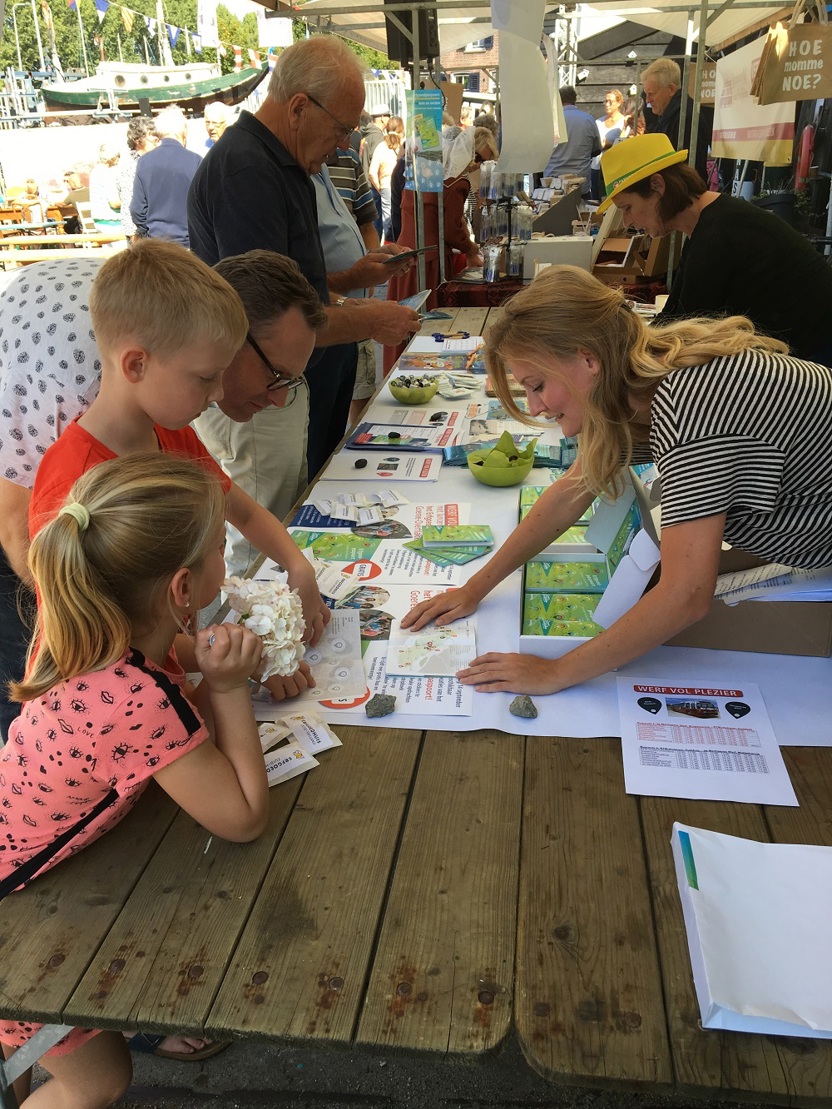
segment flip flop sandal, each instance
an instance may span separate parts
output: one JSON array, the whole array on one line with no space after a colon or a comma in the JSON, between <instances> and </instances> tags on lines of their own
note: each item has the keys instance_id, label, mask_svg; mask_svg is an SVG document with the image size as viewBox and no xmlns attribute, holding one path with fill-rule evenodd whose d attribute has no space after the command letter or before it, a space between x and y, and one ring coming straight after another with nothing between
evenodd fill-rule
<instances>
[{"instance_id":1,"label":"flip flop sandal","mask_svg":"<svg viewBox=\"0 0 832 1109\"><path fill-rule=\"evenodd\" d=\"M230 1046L230 1041L216 1041L207 1045L203 1048L188 1052L180 1052L161 1049L160 1045L169 1037L163 1035L151 1034L139 1032L128 1041L128 1046L132 1052L152 1054L157 1057L186 1062L193 1062L202 1061L218 1054Z\"/></svg>"}]
</instances>

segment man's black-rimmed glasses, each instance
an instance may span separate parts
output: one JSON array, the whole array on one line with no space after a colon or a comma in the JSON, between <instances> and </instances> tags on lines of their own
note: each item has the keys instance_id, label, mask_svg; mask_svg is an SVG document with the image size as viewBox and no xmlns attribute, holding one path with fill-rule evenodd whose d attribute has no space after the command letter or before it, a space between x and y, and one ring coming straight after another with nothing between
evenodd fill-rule
<instances>
[{"instance_id":1,"label":"man's black-rimmed glasses","mask_svg":"<svg viewBox=\"0 0 832 1109\"><path fill-rule=\"evenodd\" d=\"M275 379L266 387L269 392L285 389L291 394L304 382L305 378L301 375L297 377L288 377L278 372L273 366L262 350L249 332L246 336L246 340Z\"/></svg>"}]
</instances>

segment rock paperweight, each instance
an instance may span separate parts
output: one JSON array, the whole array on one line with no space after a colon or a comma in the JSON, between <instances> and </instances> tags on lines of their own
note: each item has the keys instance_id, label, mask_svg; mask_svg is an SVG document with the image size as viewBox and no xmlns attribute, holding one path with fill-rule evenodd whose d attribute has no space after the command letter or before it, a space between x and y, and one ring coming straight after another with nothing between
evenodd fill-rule
<instances>
[{"instance_id":1,"label":"rock paperweight","mask_svg":"<svg viewBox=\"0 0 832 1109\"><path fill-rule=\"evenodd\" d=\"M509 707L509 711L515 716L528 719L535 719L538 715L538 711L531 698L527 695L518 695L512 701Z\"/></svg>"},{"instance_id":2,"label":"rock paperweight","mask_svg":"<svg viewBox=\"0 0 832 1109\"><path fill-rule=\"evenodd\" d=\"M396 703L396 696L388 694L376 694L365 704L365 711L368 718L374 718L383 717L394 712ZM533 715L537 716L536 709Z\"/></svg>"}]
</instances>

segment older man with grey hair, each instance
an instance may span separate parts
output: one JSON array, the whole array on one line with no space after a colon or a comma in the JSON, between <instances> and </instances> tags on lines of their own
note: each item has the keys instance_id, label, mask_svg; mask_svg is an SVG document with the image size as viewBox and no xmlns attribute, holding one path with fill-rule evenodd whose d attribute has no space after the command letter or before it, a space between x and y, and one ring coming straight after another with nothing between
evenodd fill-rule
<instances>
[{"instance_id":1,"label":"older man with grey hair","mask_svg":"<svg viewBox=\"0 0 832 1109\"><path fill-rule=\"evenodd\" d=\"M261 247L292 257L326 306L327 326L315 336L317 349L369 339L396 345L420 328L418 313L394 302L330 296L331 286L341 292L381 284L403 268L389 258L403 250L394 243L367 254L341 273L328 273L320 238L312 174L319 173L340 142L347 140L357 123L364 103L364 68L355 54L335 36L313 36L286 49L279 57L264 101L254 116L245 110L204 158L192 182L187 206L191 248L212 266L225 257ZM322 415L310 422L308 396L298 396L291 407L258 413L246 431L209 412L200 418L199 433L220 462L231 469L242 458L250 459L250 480L241 482L249 493L278 516L283 515L298 493L297 483L285 475L298 473L297 463L306 453L307 427L310 440L327 442L331 413L325 404L314 406ZM319 350L306 368L310 391L321 397L334 391L334 380L324 365L316 376Z\"/></svg>"},{"instance_id":2,"label":"older man with grey hair","mask_svg":"<svg viewBox=\"0 0 832 1109\"><path fill-rule=\"evenodd\" d=\"M191 181L200 163L199 155L185 148L187 137L187 120L180 108L170 107L160 112L155 121L156 131L161 140L158 146L144 154L137 163L130 212L138 236L162 238L174 241L188 248L187 197Z\"/></svg>"},{"instance_id":3,"label":"older man with grey hair","mask_svg":"<svg viewBox=\"0 0 832 1109\"><path fill-rule=\"evenodd\" d=\"M689 149L694 106L693 99L686 97L686 114L683 140L679 139L679 124L683 98L681 68L672 58L660 57L652 62L642 73L642 84L645 100L654 115L647 123L647 133L660 133L666 135L675 149ZM694 166L704 180L708 180L707 161L713 126L713 108L701 106Z\"/></svg>"}]
</instances>

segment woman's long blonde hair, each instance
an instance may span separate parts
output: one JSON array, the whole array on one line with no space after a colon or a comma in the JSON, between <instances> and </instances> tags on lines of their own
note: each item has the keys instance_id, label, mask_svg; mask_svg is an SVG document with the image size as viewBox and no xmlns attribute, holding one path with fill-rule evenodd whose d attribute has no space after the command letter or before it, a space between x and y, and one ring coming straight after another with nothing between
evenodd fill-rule
<instances>
[{"instance_id":1,"label":"woman's long blonde hair","mask_svg":"<svg viewBox=\"0 0 832 1109\"><path fill-rule=\"evenodd\" d=\"M699 365L717 357L735 355L749 349L787 353L787 344L756 333L749 319L737 315L721 319L688 319L662 326L647 326L618 292L575 266L551 266L505 305L502 315L486 334L486 362L496 393L506 410L522 422L540 427L539 423L520 410L508 387L506 361L516 358L538 363L542 376L553 376L557 371L546 366L549 356L570 357L584 350L594 356L600 368L589 391L579 443L584 481L596 495L615 493L622 468L631 461L634 438L645 441L633 424L634 402L651 398L662 379L679 368Z\"/></svg>"},{"instance_id":2,"label":"woman's long blonde hair","mask_svg":"<svg viewBox=\"0 0 832 1109\"><path fill-rule=\"evenodd\" d=\"M10 698L23 702L39 696L58 683L111 665L126 653L136 628L152 627L163 594L175 572L183 567L197 567L211 548L224 515L224 493L218 480L201 465L182 457L156 452L130 455L102 463L83 475L73 486L66 503L83 506L90 519L85 526L83 509L60 513L37 533L29 550L29 565L38 588L41 601L24 681L10 683Z\"/></svg>"}]
</instances>

